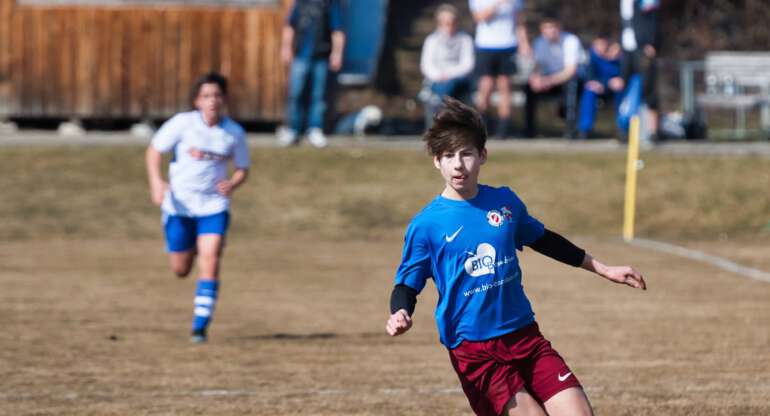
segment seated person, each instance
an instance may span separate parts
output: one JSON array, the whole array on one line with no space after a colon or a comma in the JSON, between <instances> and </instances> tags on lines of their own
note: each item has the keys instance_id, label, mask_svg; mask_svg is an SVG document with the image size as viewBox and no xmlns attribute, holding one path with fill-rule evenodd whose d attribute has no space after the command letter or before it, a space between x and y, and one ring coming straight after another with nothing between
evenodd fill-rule
<instances>
[{"instance_id":1,"label":"seated person","mask_svg":"<svg viewBox=\"0 0 770 416\"><path fill-rule=\"evenodd\" d=\"M536 112L538 99L543 96L556 96L561 98L565 113L567 128L566 134L569 138L575 136L576 109L579 84L578 77L578 67L584 59L584 51L577 36L573 34L562 30L560 21L553 17L546 17L540 24L541 35L536 39L533 45L533 51L535 67L525 88L526 98L525 125L525 134L529 137L537 136Z\"/></svg>"},{"instance_id":2,"label":"seated person","mask_svg":"<svg viewBox=\"0 0 770 416\"><path fill-rule=\"evenodd\" d=\"M624 82L620 73L621 48L618 42L610 42L609 37L599 35L592 43L592 47L589 54L589 61L587 67L587 81L584 86L580 101L580 115L578 125L578 138L587 138L593 129L596 113L597 98L612 98L615 110L620 103L624 86Z\"/></svg>"},{"instance_id":3,"label":"seated person","mask_svg":"<svg viewBox=\"0 0 770 416\"><path fill-rule=\"evenodd\" d=\"M439 107L444 96L450 96L461 100L470 90L470 75L474 67L474 49L472 36L458 30L457 20L458 16L457 8L449 4L443 4L437 8L436 17L437 29L427 37L422 48L420 67L429 90L427 94L421 94L421 99L425 103L426 115L427 124Z\"/></svg>"}]
</instances>

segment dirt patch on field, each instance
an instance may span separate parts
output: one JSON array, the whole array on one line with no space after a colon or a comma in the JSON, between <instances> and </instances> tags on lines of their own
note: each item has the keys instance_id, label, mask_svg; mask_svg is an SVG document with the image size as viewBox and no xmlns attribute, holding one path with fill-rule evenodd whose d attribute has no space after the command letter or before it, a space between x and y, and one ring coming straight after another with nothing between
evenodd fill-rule
<instances>
[{"instance_id":1,"label":"dirt patch on field","mask_svg":"<svg viewBox=\"0 0 770 416\"><path fill-rule=\"evenodd\" d=\"M0 243L0 314L6 323L0 337L0 415L126 415L255 414L464 415L471 414L443 348L439 345L432 314L436 291L430 284L420 297L413 331L398 339L388 339L383 330L393 272L400 255L400 236L390 234L378 240L333 241L322 239L232 239L225 255L222 292L208 345L190 345L187 337L195 281L172 278L159 240L71 240ZM614 240L586 238L576 240L600 258L612 262L631 262L644 272L651 288L646 294L611 284L528 251L522 256L526 287L542 328L584 384L599 415L767 415L770 411L770 364L765 358L770 345L770 284L753 281L701 264L627 246Z\"/></svg>"}]
</instances>

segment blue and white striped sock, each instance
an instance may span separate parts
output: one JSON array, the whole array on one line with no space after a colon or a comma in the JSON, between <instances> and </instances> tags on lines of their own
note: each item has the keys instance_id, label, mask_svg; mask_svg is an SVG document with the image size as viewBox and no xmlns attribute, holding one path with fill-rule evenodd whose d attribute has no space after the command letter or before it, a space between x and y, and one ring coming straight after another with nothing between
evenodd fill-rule
<instances>
[{"instance_id":1,"label":"blue and white striped sock","mask_svg":"<svg viewBox=\"0 0 770 416\"><path fill-rule=\"evenodd\" d=\"M216 302L219 282L216 280L198 280L194 303L194 315L192 323L192 328L193 332L205 331L212 318Z\"/></svg>"}]
</instances>

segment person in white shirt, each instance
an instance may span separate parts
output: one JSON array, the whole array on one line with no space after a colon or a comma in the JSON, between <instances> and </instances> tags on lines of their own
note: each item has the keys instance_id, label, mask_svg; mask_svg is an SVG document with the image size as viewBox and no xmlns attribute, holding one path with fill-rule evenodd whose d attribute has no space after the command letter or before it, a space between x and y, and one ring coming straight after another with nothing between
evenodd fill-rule
<instances>
[{"instance_id":1,"label":"person in white shirt","mask_svg":"<svg viewBox=\"0 0 770 416\"><path fill-rule=\"evenodd\" d=\"M462 100L464 95L469 92L470 84L470 76L474 67L474 55L473 40L470 35L458 30L458 13L456 8L449 4L443 4L436 10L436 30L427 37L423 45L421 56L420 67L430 93L424 100L426 109L426 125L430 121L440 105L443 97L448 96Z\"/></svg>"},{"instance_id":2,"label":"person in white shirt","mask_svg":"<svg viewBox=\"0 0 770 416\"><path fill-rule=\"evenodd\" d=\"M517 52L524 56L530 56L531 52L523 16L524 0L469 0L469 7L477 24L475 38L476 54L476 71L479 78L476 106L483 115L488 109L492 90L496 87L499 99L497 109L498 122L495 131L496 137L503 138L507 137L511 116L511 77L516 71L515 59Z\"/></svg>"},{"instance_id":3,"label":"person in white shirt","mask_svg":"<svg viewBox=\"0 0 770 416\"><path fill-rule=\"evenodd\" d=\"M195 110L177 114L161 126L147 148L145 157L152 202L161 207L164 231L172 270L178 277L186 277L190 272L197 254L199 276L194 303L194 311L191 342L204 343L217 299L220 261L230 217L229 208L231 195L248 178L249 156L243 128L224 114L227 85L226 78L216 73L210 73L201 77L194 85L191 94ZM162 153L172 152L169 170L169 182L164 181L161 172ZM233 163L233 172L228 179L228 164Z\"/></svg>"},{"instance_id":4,"label":"person in white shirt","mask_svg":"<svg viewBox=\"0 0 770 416\"><path fill-rule=\"evenodd\" d=\"M572 138L576 138L577 101L579 84L578 75L579 66L585 61L585 53L579 39L576 35L562 30L560 21L554 17L549 16L542 20L540 27L541 35L534 41L533 48L535 67L525 88L526 96L525 135L529 137L535 137L537 133L536 111L538 98L542 96L561 96L567 126L565 135Z\"/></svg>"}]
</instances>

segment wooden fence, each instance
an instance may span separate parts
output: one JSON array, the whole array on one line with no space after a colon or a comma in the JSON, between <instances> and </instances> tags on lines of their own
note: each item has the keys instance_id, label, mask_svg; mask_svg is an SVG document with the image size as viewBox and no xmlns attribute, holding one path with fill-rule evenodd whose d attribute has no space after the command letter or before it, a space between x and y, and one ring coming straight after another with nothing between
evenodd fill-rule
<instances>
[{"instance_id":1,"label":"wooden fence","mask_svg":"<svg viewBox=\"0 0 770 416\"><path fill-rule=\"evenodd\" d=\"M276 0L274 6L242 7L165 5L152 7L100 5L32 5L14 0L0 0L0 117L131 118L164 118L189 107L189 87L199 75L210 70L221 71L230 81L230 115L242 120L278 120L282 116L285 98L286 72L279 59L281 29L287 1Z\"/></svg>"}]
</instances>

